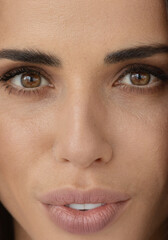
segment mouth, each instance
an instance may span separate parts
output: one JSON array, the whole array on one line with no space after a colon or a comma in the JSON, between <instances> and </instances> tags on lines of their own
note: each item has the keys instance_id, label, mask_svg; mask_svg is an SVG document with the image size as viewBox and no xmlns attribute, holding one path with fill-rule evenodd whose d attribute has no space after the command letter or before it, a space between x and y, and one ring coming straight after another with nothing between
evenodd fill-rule
<instances>
[{"instance_id":1,"label":"mouth","mask_svg":"<svg viewBox=\"0 0 168 240\"><path fill-rule=\"evenodd\" d=\"M46 211L50 219L56 226L61 228L66 231L75 234L86 234L99 231L104 228L109 224L115 221L118 217L125 209L131 197L127 194L119 192L109 191L111 190L97 188L84 191L73 189L67 188L62 189L50 192L40 197L40 200Z\"/></svg>"},{"instance_id":2,"label":"mouth","mask_svg":"<svg viewBox=\"0 0 168 240\"><path fill-rule=\"evenodd\" d=\"M81 204L71 203L73 204L63 205L69 208L75 209L81 211L86 211L97 208L98 207L100 207L106 205L105 203L98 203L94 204L90 203Z\"/></svg>"}]
</instances>

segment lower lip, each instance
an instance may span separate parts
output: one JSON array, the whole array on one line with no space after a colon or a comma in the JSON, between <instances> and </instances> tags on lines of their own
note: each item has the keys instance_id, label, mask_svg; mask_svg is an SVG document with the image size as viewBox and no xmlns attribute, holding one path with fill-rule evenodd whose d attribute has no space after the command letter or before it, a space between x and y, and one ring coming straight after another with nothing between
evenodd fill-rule
<instances>
[{"instance_id":1,"label":"lower lip","mask_svg":"<svg viewBox=\"0 0 168 240\"><path fill-rule=\"evenodd\" d=\"M51 219L56 225L67 231L71 233L78 234L84 234L96 232L101 230L107 226L110 223L114 222L114 221L120 214L125 209L126 203L129 201L124 201L124 202L109 204L104 205L87 211L83 211L77 210L63 206L48 205L44 204Z\"/></svg>"}]
</instances>

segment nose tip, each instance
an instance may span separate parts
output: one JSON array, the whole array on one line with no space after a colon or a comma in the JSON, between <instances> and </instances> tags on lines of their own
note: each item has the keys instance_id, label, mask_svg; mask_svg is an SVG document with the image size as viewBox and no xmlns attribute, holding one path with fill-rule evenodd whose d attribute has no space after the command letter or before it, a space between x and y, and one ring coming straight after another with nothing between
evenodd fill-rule
<instances>
[{"instance_id":1,"label":"nose tip","mask_svg":"<svg viewBox=\"0 0 168 240\"><path fill-rule=\"evenodd\" d=\"M101 166L106 164L111 160L112 156L112 151L110 146L106 143L100 145L96 144L96 140L95 142L89 143L89 142L84 145L81 147L73 145L74 146L70 145L63 150L59 152L59 157L57 153L57 159L59 159L59 161L66 162L71 164L78 168L87 168L91 166Z\"/></svg>"}]
</instances>

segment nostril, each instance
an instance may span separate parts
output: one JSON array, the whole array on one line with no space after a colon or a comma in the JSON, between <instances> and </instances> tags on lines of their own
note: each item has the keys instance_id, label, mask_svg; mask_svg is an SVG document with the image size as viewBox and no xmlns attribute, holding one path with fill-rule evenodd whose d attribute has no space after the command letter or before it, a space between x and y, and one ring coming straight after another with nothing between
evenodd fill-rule
<instances>
[{"instance_id":1,"label":"nostril","mask_svg":"<svg viewBox=\"0 0 168 240\"><path fill-rule=\"evenodd\" d=\"M69 160L68 159L64 159L64 162L69 162Z\"/></svg>"}]
</instances>

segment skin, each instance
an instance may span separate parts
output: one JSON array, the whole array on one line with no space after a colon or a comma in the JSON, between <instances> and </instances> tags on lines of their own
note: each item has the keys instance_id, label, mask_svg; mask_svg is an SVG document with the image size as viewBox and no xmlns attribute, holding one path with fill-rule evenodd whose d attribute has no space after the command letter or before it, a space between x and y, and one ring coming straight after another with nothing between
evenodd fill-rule
<instances>
[{"instance_id":1,"label":"skin","mask_svg":"<svg viewBox=\"0 0 168 240\"><path fill-rule=\"evenodd\" d=\"M143 44L157 43L168 44L166 13L164 1L152 0L110 0L77 0L35 0L15 0L15 4L10 0L1 0L0 19L0 49L7 48L32 48L55 54L62 60L63 66L59 68L34 64L34 66L40 67L50 74L55 88L48 88L47 94L39 96L33 94L29 96L9 94L5 88L0 87L0 200L15 219L15 240L53 240L57 239L66 240L102 240L105 236L106 240L159 240L163 231L162 226L168 217L168 134L168 85L160 91L152 93L129 92L117 87L111 87L115 74L128 64L133 63L149 64L160 68L168 74L168 54L160 54L144 59L134 59L105 66L102 61L108 52ZM37 200L37 196L59 188L70 187L84 190L99 187L127 193L131 196L130 204L114 224L110 224L100 231L92 234L84 235L73 235L54 225L45 214L40 202ZM0 59L0 75L13 67L22 66L23 62L15 62L5 59Z\"/></svg>"}]
</instances>

